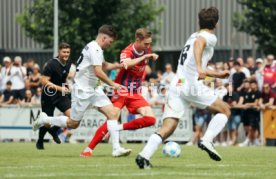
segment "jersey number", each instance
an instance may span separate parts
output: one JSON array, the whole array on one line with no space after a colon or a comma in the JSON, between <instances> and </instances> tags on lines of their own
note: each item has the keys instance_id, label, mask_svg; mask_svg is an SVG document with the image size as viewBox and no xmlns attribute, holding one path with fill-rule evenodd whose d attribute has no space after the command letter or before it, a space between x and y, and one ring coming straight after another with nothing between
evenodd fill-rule
<instances>
[{"instance_id":1,"label":"jersey number","mask_svg":"<svg viewBox=\"0 0 276 179\"><path fill-rule=\"evenodd\" d=\"M81 54L77 61L76 68L77 66L76 72L80 71L79 70L78 67L81 62L82 62L83 58L83 54L81 52Z\"/></svg>"},{"instance_id":2,"label":"jersey number","mask_svg":"<svg viewBox=\"0 0 276 179\"><path fill-rule=\"evenodd\" d=\"M180 63L182 65L183 65L185 60L186 60L187 56L187 52L189 51L190 45L186 45L183 50L181 54Z\"/></svg>"}]
</instances>

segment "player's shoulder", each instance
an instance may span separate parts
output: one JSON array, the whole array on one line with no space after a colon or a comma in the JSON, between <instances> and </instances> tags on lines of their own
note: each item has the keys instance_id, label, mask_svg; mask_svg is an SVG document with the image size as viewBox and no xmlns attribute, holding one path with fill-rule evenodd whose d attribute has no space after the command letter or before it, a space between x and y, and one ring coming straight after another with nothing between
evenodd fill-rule
<instances>
[{"instance_id":1,"label":"player's shoulder","mask_svg":"<svg viewBox=\"0 0 276 179\"><path fill-rule=\"evenodd\" d=\"M131 57L133 53L133 49L132 45L134 44L131 44L129 45L121 51L120 58L121 59L123 59Z\"/></svg>"},{"instance_id":2,"label":"player's shoulder","mask_svg":"<svg viewBox=\"0 0 276 179\"><path fill-rule=\"evenodd\" d=\"M95 40L94 40L90 42L84 47L84 50L94 52L98 52L96 51L100 52L103 50L101 48Z\"/></svg>"},{"instance_id":3,"label":"player's shoulder","mask_svg":"<svg viewBox=\"0 0 276 179\"><path fill-rule=\"evenodd\" d=\"M197 35L204 38L206 40L207 46L211 46L213 47L215 46L217 42L217 38L216 35L213 34L209 32L205 31L199 31Z\"/></svg>"}]
</instances>

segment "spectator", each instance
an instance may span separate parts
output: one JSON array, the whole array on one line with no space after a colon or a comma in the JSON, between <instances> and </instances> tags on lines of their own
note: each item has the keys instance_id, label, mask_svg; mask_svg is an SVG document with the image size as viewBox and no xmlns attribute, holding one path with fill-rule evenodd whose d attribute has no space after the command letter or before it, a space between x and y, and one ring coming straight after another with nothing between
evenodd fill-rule
<instances>
[{"instance_id":1,"label":"spectator","mask_svg":"<svg viewBox=\"0 0 276 179\"><path fill-rule=\"evenodd\" d=\"M273 65L274 57L273 55L269 55L267 56L266 65L264 69L264 83L265 83L269 84L272 89L272 90L276 91L276 65Z\"/></svg>"},{"instance_id":2,"label":"spectator","mask_svg":"<svg viewBox=\"0 0 276 179\"><path fill-rule=\"evenodd\" d=\"M246 78L245 74L241 71L241 66L239 62L234 62L234 66L235 72L232 77L232 81L234 89L234 91L241 91L241 90L243 86L242 87L243 80Z\"/></svg>"},{"instance_id":3,"label":"spectator","mask_svg":"<svg viewBox=\"0 0 276 179\"><path fill-rule=\"evenodd\" d=\"M27 73L27 77L29 77L33 72L34 63L34 59L33 58L29 58L27 61L26 66Z\"/></svg>"},{"instance_id":4,"label":"spectator","mask_svg":"<svg viewBox=\"0 0 276 179\"><path fill-rule=\"evenodd\" d=\"M7 83L6 81L6 86L4 91L3 94L3 99L2 104L13 104L14 98L14 94L12 90L12 83L13 82L9 81Z\"/></svg>"},{"instance_id":5,"label":"spectator","mask_svg":"<svg viewBox=\"0 0 276 179\"><path fill-rule=\"evenodd\" d=\"M211 113L207 111L209 110L203 109L196 109L193 116L194 121L195 125L194 126L194 132L191 141L186 144L189 146L196 144L202 137L203 135L203 128L205 123L209 123L211 119Z\"/></svg>"},{"instance_id":6,"label":"spectator","mask_svg":"<svg viewBox=\"0 0 276 179\"><path fill-rule=\"evenodd\" d=\"M247 139L242 143L238 145L242 147L245 146L255 146L259 145L259 142L256 135L258 131L259 127L259 111L257 111L258 106L261 95L260 91L258 91L257 82L255 81L251 81L250 84L250 88L251 88L243 97L243 105L245 110L244 111L243 115L244 125L248 126L248 132Z\"/></svg>"},{"instance_id":7,"label":"spectator","mask_svg":"<svg viewBox=\"0 0 276 179\"><path fill-rule=\"evenodd\" d=\"M260 108L261 110L270 109L274 107L272 106L276 106L276 93L273 91L271 89L269 85L270 84L264 84L263 90L261 96L259 103Z\"/></svg>"},{"instance_id":8,"label":"spectator","mask_svg":"<svg viewBox=\"0 0 276 179\"><path fill-rule=\"evenodd\" d=\"M263 68L264 70L263 60L260 58L259 57L256 61L256 65L257 69L255 72L255 78L257 82L259 91L262 91L263 87L264 75Z\"/></svg>"},{"instance_id":9,"label":"spectator","mask_svg":"<svg viewBox=\"0 0 276 179\"><path fill-rule=\"evenodd\" d=\"M252 74L254 77L255 73L256 69L257 71L257 67L255 65L255 61L253 57L249 57L248 56L246 65L250 73L250 74L252 78Z\"/></svg>"},{"instance_id":10,"label":"spectator","mask_svg":"<svg viewBox=\"0 0 276 179\"><path fill-rule=\"evenodd\" d=\"M14 63L12 67L11 68L11 75L10 79L13 85L12 84L12 89L14 92L14 96L16 100L23 100L25 96L25 82L26 72L26 68L22 66L22 61L21 57L17 56L16 56L14 60Z\"/></svg>"},{"instance_id":11,"label":"spectator","mask_svg":"<svg viewBox=\"0 0 276 179\"><path fill-rule=\"evenodd\" d=\"M33 71L31 75L29 77L29 81L28 79L29 83L30 89L32 93L32 94L36 94L35 93L38 87L41 87L41 77L40 68L38 64L35 64L33 67L32 71Z\"/></svg>"},{"instance_id":12,"label":"spectator","mask_svg":"<svg viewBox=\"0 0 276 179\"><path fill-rule=\"evenodd\" d=\"M226 84L227 92L227 93L223 98L223 100L231 106L231 115L226 125L227 129L230 133L230 141L229 145L235 145L237 142L237 134L238 128L241 121L241 111L238 107L242 102L242 100L240 100L240 97L238 93L234 91L232 85Z\"/></svg>"},{"instance_id":13,"label":"spectator","mask_svg":"<svg viewBox=\"0 0 276 179\"><path fill-rule=\"evenodd\" d=\"M6 88L6 83L10 80L11 72L12 62L10 57L7 56L3 58L4 67L1 68L1 86L0 88L3 92Z\"/></svg>"},{"instance_id":14,"label":"spectator","mask_svg":"<svg viewBox=\"0 0 276 179\"><path fill-rule=\"evenodd\" d=\"M24 104L31 104L32 97L32 93L31 90L26 90L25 93L25 98L19 103Z\"/></svg>"},{"instance_id":15,"label":"spectator","mask_svg":"<svg viewBox=\"0 0 276 179\"><path fill-rule=\"evenodd\" d=\"M164 73L160 82L161 84L165 85L169 85L174 77L175 75L175 73L173 72L171 64L166 64L165 69L165 73Z\"/></svg>"},{"instance_id":16,"label":"spectator","mask_svg":"<svg viewBox=\"0 0 276 179\"><path fill-rule=\"evenodd\" d=\"M241 71L245 74L246 78L249 78L250 76L250 72L248 68L246 67L245 67L243 58L239 57L238 59L237 57L237 62L239 62L241 67Z\"/></svg>"},{"instance_id":17,"label":"spectator","mask_svg":"<svg viewBox=\"0 0 276 179\"><path fill-rule=\"evenodd\" d=\"M40 105L41 104L41 100L42 88L38 87L37 89L36 87L36 91L34 95L32 96L31 103L35 105Z\"/></svg>"},{"instance_id":18,"label":"spectator","mask_svg":"<svg viewBox=\"0 0 276 179\"><path fill-rule=\"evenodd\" d=\"M234 64L234 58L232 57L230 57L228 62L230 70L233 68Z\"/></svg>"}]
</instances>

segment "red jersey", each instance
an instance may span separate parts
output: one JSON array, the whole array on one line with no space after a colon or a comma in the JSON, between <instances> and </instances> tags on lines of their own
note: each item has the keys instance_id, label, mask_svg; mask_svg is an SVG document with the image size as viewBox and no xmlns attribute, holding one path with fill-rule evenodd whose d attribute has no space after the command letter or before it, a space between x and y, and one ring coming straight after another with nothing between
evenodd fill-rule
<instances>
[{"instance_id":1,"label":"red jersey","mask_svg":"<svg viewBox=\"0 0 276 179\"><path fill-rule=\"evenodd\" d=\"M132 90L135 94L137 91L138 88L139 90L139 86L140 88L145 77L145 69L148 62L146 59L145 61L143 61L129 69L125 70L126 69L121 69L117 76L115 80L114 79L115 82L127 87L129 92ZM134 45L133 43L131 44L123 50L121 51L120 58L120 62L123 62L123 60L128 58L133 59L138 58L146 54L152 53L150 48L146 49L143 53L140 54L135 50Z\"/></svg>"},{"instance_id":2,"label":"red jersey","mask_svg":"<svg viewBox=\"0 0 276 179\"><path fill-rule=\"evenodd\" d=\"M275 82L276 84L276 72L274 67L272 66L266 66L264 69L264 83L268 83L271 87Z\"/></svg>"}]
</instances>

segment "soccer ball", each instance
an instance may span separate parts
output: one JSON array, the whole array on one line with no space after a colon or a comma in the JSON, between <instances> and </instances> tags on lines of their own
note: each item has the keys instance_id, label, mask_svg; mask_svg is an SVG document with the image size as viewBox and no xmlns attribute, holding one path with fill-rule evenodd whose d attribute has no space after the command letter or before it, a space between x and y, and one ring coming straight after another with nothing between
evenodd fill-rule
<instances>
[{"instance_id":1,"label":"soccer ball","mask_svg":"<svg viewBox=\"0 0 276 179\"><path fill-rule=\"evenodd\" d=\"M168 142L167 142L163 148L163 152L162 150L164 156L175 157L179 157L181 152L181 149L179 144L175 142L170 141Z\"/></svg>"}]
</instances>

